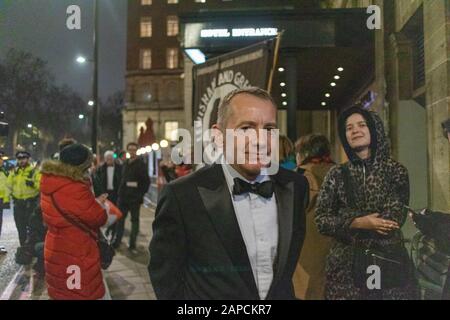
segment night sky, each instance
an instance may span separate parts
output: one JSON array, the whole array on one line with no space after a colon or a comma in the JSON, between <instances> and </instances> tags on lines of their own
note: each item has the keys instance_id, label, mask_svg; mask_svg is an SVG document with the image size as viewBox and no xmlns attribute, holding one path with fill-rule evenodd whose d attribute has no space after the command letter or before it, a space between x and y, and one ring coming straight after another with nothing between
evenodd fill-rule
<instances>
[{"instance_id":1,"label":"night sky","mask_svg":"<svg viewBox=\"0 0 450 320\"><path fill-rule=\"evenodd\" d=\"M90 99L92 83L92 63L80 65L75 62L77 55L83 55L90 59L93 54L93 0L0 0L0 56L2 60L9 47L27 51L47 61L50 69L58 84L66 84L81 95L86 100ZM99 30L99 95L103 99L118 90L124 90L124 80L126 64L126 44L127 0L99 0L100 7ZM81 10L81 30L68 30L66 26L67 15L65 10L72 4L80 6Z\"/></svg>"}]
</instances>

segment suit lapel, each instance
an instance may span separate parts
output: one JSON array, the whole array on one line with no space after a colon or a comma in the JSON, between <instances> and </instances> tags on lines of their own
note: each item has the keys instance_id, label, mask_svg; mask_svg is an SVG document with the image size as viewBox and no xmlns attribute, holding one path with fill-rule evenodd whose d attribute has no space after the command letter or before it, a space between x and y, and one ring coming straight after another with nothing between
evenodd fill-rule
<instances>
[{"instance_id":1,"label":"suit lapel","mask_svg":"<svg viewBox=\"0 0 450 320\"><path fill-rule=\"evenodd\" d=\"M216 164L211 167L213 173L208 177L214 177L202 186L197 186L202 200L215 229L232 261L235 268L238 268L238 273L246 284L252 296L259 296L245 244L241 233L232 202L229 191L223 172L221 165Z\"/></svg>"},{"instance_id":2,"label":"suit lapel","mask_svg":"<svg viewBox=\"0 0 450 320\"><path fill-rule=\"evenodd\" d=\"M274 181L275 189L275 194L277 205L278 214L279 234L278 252L274 267L274 275L271 288L268 295L270 297L271 292L282 275L289 257L289 251L291 243L293 229L294 199L294 182L292 181L285 182L280 180L276 176L271 179Z\"/></svg>"}]
</instances>

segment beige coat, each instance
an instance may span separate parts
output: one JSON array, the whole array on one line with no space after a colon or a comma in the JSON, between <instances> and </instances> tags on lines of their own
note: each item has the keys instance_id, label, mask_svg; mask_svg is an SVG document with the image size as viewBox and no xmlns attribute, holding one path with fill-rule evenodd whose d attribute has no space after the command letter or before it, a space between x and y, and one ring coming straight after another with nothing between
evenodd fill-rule
<instances>
[{"instance_id":1,"label":"beige coat","mask_svg":"<svg viewBox=\"0 0 450 320\"><path fill-rule=\"evenodd\" d=\"M332 238L321 235L314 221L316 205L319 192L322 183L327 173L334 164L324 163L317 164L311 163L301 167L302 169L306 170L304 174L308 181L309 185L309 204L306 213L306 235L300 257L293 277L293 281L296 297L303 300L324 300L325 276L325 262L332 243Z\"/></svg>"}]
</instances>

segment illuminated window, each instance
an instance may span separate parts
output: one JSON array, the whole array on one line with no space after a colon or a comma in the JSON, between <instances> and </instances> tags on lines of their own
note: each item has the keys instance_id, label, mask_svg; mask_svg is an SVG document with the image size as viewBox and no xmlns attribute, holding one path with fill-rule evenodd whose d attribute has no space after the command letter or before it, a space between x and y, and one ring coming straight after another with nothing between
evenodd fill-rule
<instances>
[{"instance_id":1,"label":"illuminated window","mask_svg":"<svg viewBox=\"0 0 450 320\"><path fill-rule=\"evenodd\" d=\"M168 48L167 51L167 57L166 55L167 61L167 68L169 69L173 69L178 68L178 49L176 48Z\"/></svg>"},{"instance_id":2,"label":"illuminated window","mask_svg":"<svg viewBox=\"0 0 450 320\"><path fill-rule=\"evenodd\" d=\"M206 3L206 0L195 0L196 3Z\"/></svg>"},{"instance_id":3,"label":"illuminated window","mask_svg":"<svg viewBox=\"0 0 450 320\"><path fill-rule=\"evenodd\" d=\"M152 0L141 0L141 5L152 5Z\"/></svg>"},{"instance_id":4,"label":"illuminated window","mask_svg":"<svg viewBox=\"0 0 450 320\"><path fill-rule=\"evenodd\" d=\"M142 17L141 20L140 27L140 31L141 37L151 37L152 35L152 21L151 17Z\"/></svg>"},{"instance_id":5,"label":"illuminated window","mask_svg":"<svg viewBox=\"0 0 450 320\"><path fill-rule=\"evenodd\" d=\"M167 0L167 3L170 4L177 4L178 2L178 0Z\"/></svg>"},{"instance_id":6,"label":"illuminated window","mask_svg":"<svg viewBox=\"0 0 450 320\"><path fill-rule=\"evenodd\" d=\"M142 122L137 122L137 128L136 126L137 132L137 137L139 137L141 132L141 128L145 129L144 130L144 133L146 129L146 125L145 121L140 121Z\"/></svg>"},{"instance_id":7,"label":"illuminated window","mask_svg":"<svg viewBox=\"0 0 450 320\"><path fill-rule=\"evenodd\" d=\"M167 19L167 36L174 36L178 35L179 31L179 24L178 17L176 16L168 16Z\"/></svg>"},{"instance_id":8,"label":"illuminated window","mask_svg":"<svg viewBox=\"0 0 450 320\"><path fill-rule=\"evenodd\" d=\"M152 65L152 54L151 49L142 49L140 53L141 69L151 69Z\"/></svg>"},{"instance_id":9,"label":"illuminated window","mask_svg":"<svg viewBox=\"0 0 450 320\"><path fill-rule=\"evenodd\" d=\"M164 136L166 140L171 141L177 141L178 139L177 133L178 135L178 129L179 125L178 121L166 121L165 124L165 134Z\"/></svg>"}]
</instances>

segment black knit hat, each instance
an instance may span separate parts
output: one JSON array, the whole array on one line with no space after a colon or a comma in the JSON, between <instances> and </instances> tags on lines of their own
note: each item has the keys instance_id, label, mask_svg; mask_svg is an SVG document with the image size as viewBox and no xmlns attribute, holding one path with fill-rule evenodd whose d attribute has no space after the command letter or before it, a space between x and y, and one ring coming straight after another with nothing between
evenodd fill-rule
<instances>
[{"instance_id":1,"label":"black knit hat","mask_svg":"<svg viewBox=\"0 0 450 320\"><path fill-rule=\"evenodd\" d=\"M85 146L81 144L76 143L67 146L64 148L62 150L59 157L61 162L72 166L79 167L83 169L86 169L90 167L92 162L93 157L91 151Z\"/></svg>"}]
</instances>

